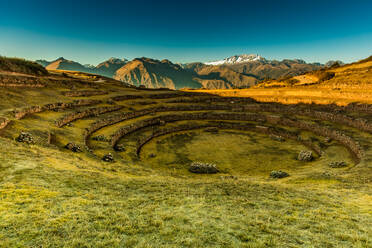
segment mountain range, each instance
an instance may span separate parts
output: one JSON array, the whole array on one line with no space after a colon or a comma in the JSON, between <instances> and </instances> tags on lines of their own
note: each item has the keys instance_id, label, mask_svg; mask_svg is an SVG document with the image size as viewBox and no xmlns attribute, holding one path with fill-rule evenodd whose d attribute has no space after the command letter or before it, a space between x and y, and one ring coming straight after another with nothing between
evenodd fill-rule
<instances>
[{"instance_id":1,"label":"mountain range","mask_svg":"<svg viewBox=\"0 0 372 248\"><path fill-rule=\"evenodd\" d=\"M97 74L108 77L113 77L116 71L129 61L125 59L111 58L101 63L96 66L90 65L83 65L77 62L60 57L55 60L51 61L41 60L37 60L35 61L49 70L63 70L78 71Z\"/></svg>"},{"instance_id":2,"label":"mountain range","mask_svg":"<svg viewBox=\"0 0 372 248\"><path fill-rule=\"evenodd\" d=\"M317 63L308 63L299 59L286 59L281 61L273 60L268 60L258 55L252 54L244 54L229 57L221 60L203 63L202 62L186 63L187 64L173 63L167 59L159 60L148 58L136 58L131 61L125 59L111 58L95 66L89 65L84 65L61 57L53 61L37 60L36 62L42 65L49 70L69 70L93 73L112 78L137 86L144 86L148 88L159 88L164 87L173 89L190 88L224 89L235 88L247 88L252 86L265 79L276 79L285 77L294 76L322 68L324 65Z\"/></svg>"}]
</instances>

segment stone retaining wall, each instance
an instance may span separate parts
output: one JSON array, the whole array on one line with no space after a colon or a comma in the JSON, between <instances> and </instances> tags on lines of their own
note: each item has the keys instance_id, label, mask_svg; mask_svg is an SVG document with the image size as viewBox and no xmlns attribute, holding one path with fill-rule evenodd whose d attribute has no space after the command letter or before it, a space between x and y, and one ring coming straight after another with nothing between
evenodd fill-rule
<instances>
[{"instance_id":1,"label":"stone retaining wall","mask_svg":"<svg viewBox=\"0 0 372 248\"><path fill-rule=\"evenodd\" d=\"M63 102L47 104L42 106L33 106L25 108L20 110L16 110L14 111L14 115L16 119L21 119L30 114L43 112L44 111L48 111L52 110L61 109L71 108L79 106L86 106L93 105L97 104L101 102L100 100L92 100L86 99L88 100L76 100L72 102L67 103L63 103Z\"/></svg>"},{"instance_id":2,"label":"stone retaining wall","mask_svg":"<svg viewBox=\"0 0 372 248\"><path fill-rule=\"evenodd\" d=\"M362 131L372 133L372 124L368 122L368 120L361 118L353 118L344 114L339 113L340 111L330 110L333 112L328 112L311 109L310 107L298 106L294 105L290 105L270 104L272 105L264 104L258 104L254 106L253 105L249 106L242 106L243 109L247 111L251 111L272 112L284 114L291 115L307 116L315 119L327 121L356 128ZM322 108L324 109L331 110L328 108Z\"/></svg>"},{"instance_id":3,"label":"stone retaining wall","mask_svg":"<svg viewBox=\"0 0 372 248\"><path fill-rule=\"evenodd\" d=\"M251 114L227 113L203 112L199 113L171 114L152 118L136 122L121 128L111 136L111 144L114 148L121 138L130 133L149 126L160 125L161 123L181 121L184 120L223 120L246 121L252 121L262 123L266 123L298 128L299 129L308 131L320 136L329 137L337 141L349 149L356 159L357 163L359 163L364 154L362 149L359 144L350 137L340 131L321 126L317 124L313 124L298 120L293 120L283 117L267 118L266 115L250 113Z\"/></svg>"},{"instance_id":4,"label":"stone retaining wall","mask_svg":"<svg viewBox=\"0 0 372 248\"><path fill-rule=\"evenodd\" d=\"M117 96L110 98L115 101L122 101L126 100L135 99L143 98L143 96L139 95L121 95Z\"/></svg>"},{"instance_id":5,"label":"stone retaining wall","mask_svg":"<svg viewBox=\"0 0 372 248\"><path fill-rule=\"evenodd\" d=\"M76 120L85 118L87 117L98 116L101 114L116 111L124 108L122 107L124 106L111 106L107 107L103 107L91 108L86 110L74 112L75 113L68 114L64 116L55 123L57 127L62 127L69 123L70 123Z\"/></svg>"},{"instance_id":6,"label":"stone retaining wall","mask_svg":"<svg viewBox=\"0 0 372 248\"><path fill-rule=\"evenodd\" d=\"M15 76L0 75L0 86L7 87L20 87L37 88L41 88L46 86L42 83L40 81L38 78L34 77Z\"/></svg>"},{"instance_id":7,"label":"stone retaining wall","mask_svg":"<svg viewBox=\"0 0 372 248\"><path fill-rule=\"evenodd\" d=\"M178 106L174 105L172 106L167 106L153 107L142 110L131 112L124 113L115 115L105 119L102 119L92 124L90 127L86 128L84 138L86 145L88 139L92 133L106 126L112 125L123 121L143 116L151 114L158 112L179 111L190 111L213 110L230 110L232 106L224 105L205 105L207 106L199 105L180 105Z\"/></svg>"},{"instance_id":8,"label":"stone retaining wall","mask_svg":"<svg viewBox=\"0 0 372 248\"><path fill-rule=\"evenodd\" d=\"M242 124L242 123L213 122L212 122L202 124L185 124L174 127L160 129L156 130L151 134L138 140L136 149L136 153L139 158L141 150L143 146L154 138L168 134L181 131L186 131L196 129L200 129L208 127L214 127L222 129L228 129L246 131L253 131L270 135L275 135L290 139L296 140L312 150L319 155L321 155L321 149L315 145L310 141L306 141L299 139L299 137L296 133L281 129L270 127L262 126L258 126L253 124L247 123Z\"/></svg>"},{"instance_id":9,"label":"stone retaining wall","mask_svg":"<svg viewBox=\"0 0 372 248\"><path fill-rule=\"evenodd\" d=\"M67 91L61 92L62 95L70 97L85 97L99 95L103 95L108 94L107 92L98 90L81 90L79 91Z\"/></svg>"}]
</instances>

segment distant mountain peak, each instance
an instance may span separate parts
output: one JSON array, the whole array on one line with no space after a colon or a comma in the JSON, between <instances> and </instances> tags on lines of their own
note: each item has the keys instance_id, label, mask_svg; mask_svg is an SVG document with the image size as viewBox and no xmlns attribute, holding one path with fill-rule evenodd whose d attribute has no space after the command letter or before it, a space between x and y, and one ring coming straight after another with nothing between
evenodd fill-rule
<instances>
[{"instance_id":1,"label":"distant mountain peak","mask_svg":"<svg viewBox=\"0 0 372 248\"><path fill-rule=\"evenodd\" d=\"M124 63L128 61L128 60L124 58L122 59L114 57L109 58L107 61L104 62L115 63Z\"/></svg>"},{"instance_id":2,"label":"distant mountain peak","mask_svg":"<svg viewBox=\"0 0 372 248\"><path fill-rule=\"evenodd\" d=\"M205 63L203 64L210 65L217 65L230 64L234 64L247 63L257 61L263 61L266 59L259 55L253 54L243 54L241 55L236 55L226 58L222 60L214 61Z\"/></svg>"},{"instance_id":3,"label":"distant mountain peak","mask_svg":"<svg viewBox=\"0 0 372 248\"><path fill-rule=\"evenodd\" d=\"M84 64L83 66L90 69L94 69L96 67L94 65L88 64Z\"/></svg>"}]
</instances>

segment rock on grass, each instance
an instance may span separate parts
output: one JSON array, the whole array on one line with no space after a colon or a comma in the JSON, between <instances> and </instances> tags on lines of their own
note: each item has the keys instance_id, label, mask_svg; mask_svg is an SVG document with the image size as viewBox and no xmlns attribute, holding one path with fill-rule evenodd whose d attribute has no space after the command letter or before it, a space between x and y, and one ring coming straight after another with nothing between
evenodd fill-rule
<instances>
[{"instance_id":1,"label":"rock on grass","mask_svg":"<svg viewBox=\"0 0 372 248\"><path fill-rule=\"evenodd\" d=\"M114 162L114 158L112 154L111 153L107 153L109 154L104 155L102 159L104 162Z\"/></svg>"},{"instance_id":2,"label":"rock on grass","mask_svg":"<svg viewBox=\"0 0 372 248\"><path fill-rule=\"evenodd\" d=\"M68 143L65 147L65 148L74 152L82 152L82 151L80 146L74 143Z\"/></svg>"},{"instance_id":3,"label":"rock on grass","mask_svg":"<svg viewBox=\"0 0 372 248\"><path fill-rule=\"evenodd\" d=\"M328 165L332 168L339 168L346 167L347 165L347 163L343 161L335 161L337 162L332 162Z\"/></svg>"},{"instance_id":4,"label":"rock on grass","mask_svg":"<svg viewBox=\"0 0 372 248\"><path fill-rule=\"evenodd\" d=\"M16 141L29 144L34 144L34 142L33 138L31 134L26 132L21 132L19 136L16 139Z\"/></svg>"},{"instance_id":5,"label":"rock on grass","mask_svg":"<svg viewBox=\"0 0 372 248\"><path fill-rule=\"evenodd\" d=\"M219 172L215 164L205 163L198 162L194 162L190 164L189 170L190 172L200 174L214 174Z\"/></svg>"},{"instance_id":6,"label":"rock on grass","mask_svg":"<svg viewBox=\"0 0 372 248\"><path fill-rule=\"evenodd\" d=\"M290 175L286 172L282 171L278 170L280 171L271 171L270 176L272 178L284 178L289 176Z\"/></svg>"},{"instance_id":7,"label":"rock on grass","mask_svg":"<svg viewBox=\"0 0 372 248\"><path fill-rule=\"evenodd\" d=\"M297 159L300 161L304 161L309 162L307 161L312 161L313 159L312 151L301 151L298 155Z\"/></svg>"}]
</instances>

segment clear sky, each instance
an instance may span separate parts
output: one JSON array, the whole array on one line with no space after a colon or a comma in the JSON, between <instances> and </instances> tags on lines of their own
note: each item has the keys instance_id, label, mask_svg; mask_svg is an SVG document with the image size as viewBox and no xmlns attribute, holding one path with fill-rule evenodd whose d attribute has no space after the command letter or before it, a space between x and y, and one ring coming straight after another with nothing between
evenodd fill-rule
<instances>
[{"instance_id":1,"label":"clear sky","mask_svg":"<svg viewBox=\"0 0 372 248\"><path fill-rule=\"evenodd\" d=\"M269 59L300 58L310 62L325 62L331 59L340 59L346 62L358 60L372 55L372 0L337 1L331 0L284 0L251 0L133 0L129 1L99 0L64 0L60 1L50 0L0 0L0 55L25 58L35 60L41 58L51 60L61 56L86 64L96 64L110 57L115 57L131 59L144 56L159 59L167 58L174 62L209 61L223 58L238 54L249 53L259 54Z\"/></svg>"}]
</instances>

